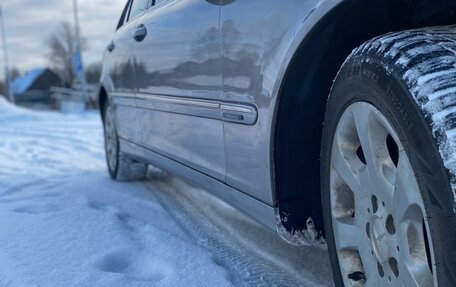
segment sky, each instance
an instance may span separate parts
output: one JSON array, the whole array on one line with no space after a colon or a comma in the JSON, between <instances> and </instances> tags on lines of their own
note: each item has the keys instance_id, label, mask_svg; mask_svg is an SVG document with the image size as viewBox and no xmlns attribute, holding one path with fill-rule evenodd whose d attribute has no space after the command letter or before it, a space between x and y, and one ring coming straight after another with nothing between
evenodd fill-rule
<instances>
[{"instance_id":1,"label":"sky","mask_svg":"<svg viewBox=\"0 0 456 287\"><path fill-rule=\"evenodd\" d=\"M17 67L22 73L34 68L48 66L49 62L48 58L49 50L46 43L48 38L57 28L60 22L67 21L74 24L72 0L0 0L0 4L3 10L6 32L10 67ZM83 55L85 66L101 61L104 52L111 39L126 0L79 0L79 15L81 27L81 33L88 41L88 49ZM0 75L3 80L4 68L3 52L0 50ZM2 47L4 43L0 40Z\"/></svg>"}]
</instances>

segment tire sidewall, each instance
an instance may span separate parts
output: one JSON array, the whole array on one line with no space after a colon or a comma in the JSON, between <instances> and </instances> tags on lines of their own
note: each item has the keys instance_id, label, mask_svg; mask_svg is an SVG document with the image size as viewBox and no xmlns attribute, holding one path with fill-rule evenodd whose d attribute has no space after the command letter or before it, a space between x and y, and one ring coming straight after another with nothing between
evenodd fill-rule
<instances>
[{"instance_id":1,"label":"tire sidewall","mask_svg":"<svg viewBox=\"0 0 456 287\"><path fill-rule=\"evenodd\" d=\"M449 245L448 232L456 233L453 219L448 227L448 218L454 218L453 205L454 199L449 182L448 174L439 155L435 140L421 110L417 106L408 89L401 80L403 72L375 57L366 55L354 57L345 63L338 75L331 92L326 114L326 119L323 132L321 173L322 179L322 196L326 234L335 281L337 286L343 286L342 276L340 270L332 226L329 179L331 153L335 131L340 118L346 109L354 103L360 101L370 103L382 112L396 132L409 158L416 176L427 214L433 249L439 286L456 286L451 284L455 280L444 276L446 268L452 268L451 273L455 273L454 266L447 266L455 261L447 256L455 251L454 243ZM432 173L436 180L429 180L429 173ZM452 247L450 254L446 249Z\"/></svg>"},{"instance_id":2,"label":"tire sidewall","mask_svg":"<svg viewBox=\"0 0 456 287\"><path fill-rule=\"evenodd\" d=\"M107 100L103 108L103 115L104 117L103 122L104 134L104 138L105 156L108 169L110 175L113 179L117 179L118 172L119 166L119 157L120 149L119 140L117 136L117 131L116 134L117 148L116 152L116 156L117 160L116 161L115 168L113 169L112 170L111 165L109 162L109 156L107 152L107 141L105 129L106 129L106 116L108 112L110 113L114 113L114 107L110 106L112 105L109 100ZM114 115L115 114L111 115L113 117ZM108 110L111 109L111 111ZM114 127L115 129L115 124Z\"/></svg>"}]
</instances>

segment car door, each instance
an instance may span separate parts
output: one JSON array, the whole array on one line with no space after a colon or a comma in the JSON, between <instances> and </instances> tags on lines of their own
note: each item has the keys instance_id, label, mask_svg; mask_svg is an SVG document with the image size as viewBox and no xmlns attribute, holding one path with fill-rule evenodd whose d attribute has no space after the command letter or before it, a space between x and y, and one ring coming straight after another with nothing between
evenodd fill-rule
<instances>
[{"instance_id":1,"label":"car door","mask_svg":"<svg viewBox=\"0 0 456 287\"><path fill-rule=\"evenodd\" d=\"M130 0L125 7L112 41L107 48L105 56L106 68L109 80L107 80L110 97L114 104L115 108L117 131L120 137L135 142L139 142L142 136L139 130L139 122L136 115L135 88L134 68L132 48L134 40L132 36L138 19L141 14L146 8L147 0Z\"/></svg>"},{"instance_id":2,"label":"car door","mask_svg":"<svg viewBox=\"0 0 456 287\"><path fill-rule=\"evenodd\" d=\"M225 162L223 128L223 123L220 119L220 102L222 95L219 20L220 6L218 1L194 0L156 0L154 5L142 16L137 24L136 39L134 46L138 114L142 124L143 136L142 145L160 154L198 170L219 180L225 181Z\"/></svg>"}]
</instances>

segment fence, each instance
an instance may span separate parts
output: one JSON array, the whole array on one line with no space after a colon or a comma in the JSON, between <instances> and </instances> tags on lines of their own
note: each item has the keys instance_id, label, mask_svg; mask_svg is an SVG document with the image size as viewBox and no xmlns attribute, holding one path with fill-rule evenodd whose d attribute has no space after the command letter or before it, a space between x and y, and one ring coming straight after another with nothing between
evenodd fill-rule
<instances>
[{"instance_id":1,"label":"fence","mask_svg":"<svg viewBox=\"0 0 456 287\"><path fill-rule=\"evenodd\" d=\"M80 87L76 86L73 88L51 87L51 96L56 102L57 108L64 113L79 112L85 111L86 107L95 108L97 104L98 90L98 85L86 85L86 95L85 98Z\"/></svg>"}]
</instances>

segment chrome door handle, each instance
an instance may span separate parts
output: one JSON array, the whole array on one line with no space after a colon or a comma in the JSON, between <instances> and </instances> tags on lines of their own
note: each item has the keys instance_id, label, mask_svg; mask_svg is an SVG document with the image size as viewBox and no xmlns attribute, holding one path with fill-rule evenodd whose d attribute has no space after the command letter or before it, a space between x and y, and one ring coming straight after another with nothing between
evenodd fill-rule
<instances>
[{"instance_id":1,"label":"chrome door handle","mask_svg":"<svg viewBox=\"0 0 456 287\"><path fill-rule=\"evenodd\" d=\"M136 28L133 34L133 38L138 42L141 42L146 38L147 34L147 29L145 25L143 24L142 24L137 27Z\"/></svg>"}]
</instances>

